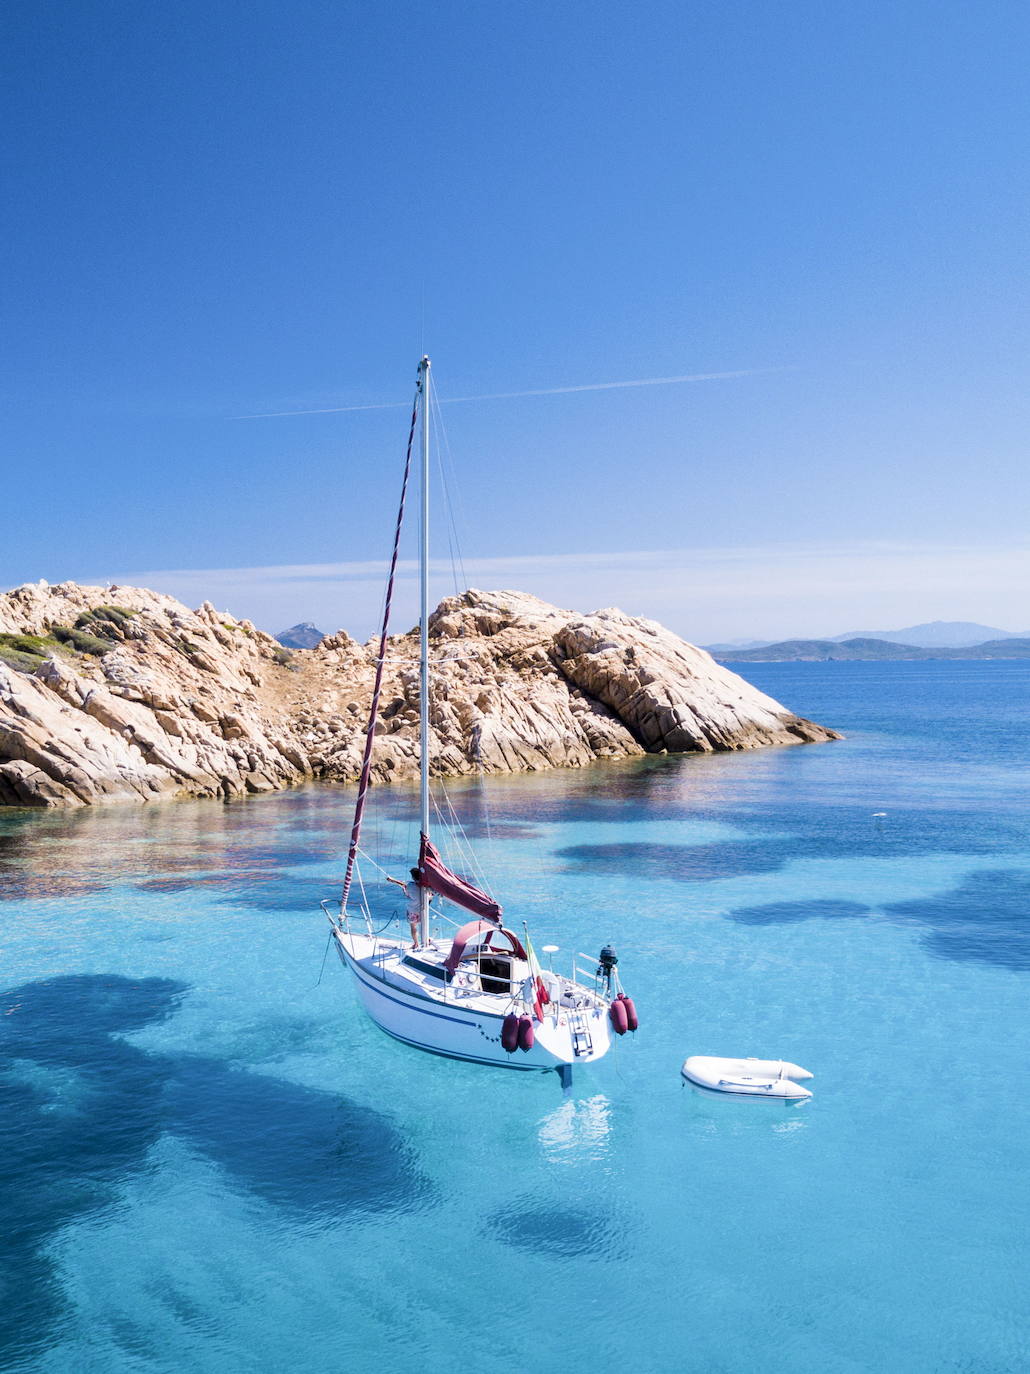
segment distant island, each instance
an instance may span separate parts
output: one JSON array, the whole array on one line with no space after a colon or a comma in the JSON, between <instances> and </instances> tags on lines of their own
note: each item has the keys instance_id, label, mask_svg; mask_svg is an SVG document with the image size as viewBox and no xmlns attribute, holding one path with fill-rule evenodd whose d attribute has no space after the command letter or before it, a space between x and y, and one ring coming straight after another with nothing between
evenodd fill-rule
<instances>
[{"instance_id":1,"label":"distant island","mask_svg":"<svg viewBox=\"0 0 1030 1374\"><path fill-rule=\"evenodd\" d=\"M732 639L720 644L705 644L705 649L718 658L725 658L747 649L780 649L786 644L842 644L857 640L885 640L891 644L901 644L907 649L978 649L999 639L1030 639L1030 630L997 629L997 625L979 625L970 620L931 620L922 625L909 625L904 629L850 629L843 635L821 635L819 639L809 635L791 635L791 639Z\"/></svg>"},{"instance_id":2,"label":"distant island","mask_svg":"<svg viewBox=\"0 0 1030 1374\"><path fill-rule=\"evenodd\" d=\"M718 660L729 662L931 659L937 658L968 659L1023 658L1030 656L1030 631L1012 632L972 622L952 621L933 621L894 631L855 631L819 638L797 637L776 641L739 640L703 646Z\"/></svg>"},{"instance_id":3,"label":"distant island","mask_svg":"<svg viewBox=\"0 0 1030 1374\"><path fill-rule=\"evenodd\" d=\"M1030 658L1030 636L1024 638L1014 637L990 640L980 644L958 647L925 647L872 638L855 638L842 641L795 639L748 649L729 650L711 649L714 657L723 662L931 660L1016 659Z\"/></svg>"}]
</instances>

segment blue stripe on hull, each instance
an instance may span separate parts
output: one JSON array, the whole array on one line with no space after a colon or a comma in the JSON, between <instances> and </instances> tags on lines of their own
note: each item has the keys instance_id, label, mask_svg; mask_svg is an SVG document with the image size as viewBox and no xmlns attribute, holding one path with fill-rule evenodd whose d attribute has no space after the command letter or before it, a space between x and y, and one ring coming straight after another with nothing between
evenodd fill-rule
<instances>
[{"instance_id":1,"label":"blue stripe on hull","mask_svg":"<svg viewBox=\"0 0 1030 1374\"><path fill-rule=\"evenodd\" d=\"M402 1036L372 1018L377 1027L392 1038L409 1046L439 1057L479 1064L484 1066L506 1068L526 1072L544 1072L560 1071L564 1066L560 1063L550 1066L543 1066L513 1062L508 1060L486 1059L434 1048Z\"/></svg>"},{"instance_id":2,"label":"blue stripe on hull","mask_svg":"<svg viewBox=\"0 0 1030 1374\"><path fill-rule=\"evenodd\" d=\"M348 954L349 966L357 978L381 996L407 1010L413 1010L409 1004L383 990L383 986L394 986L386 984L379 985L379 980L369 979ZM421 1008L417 1008L419 1014L428 1015L443 1020L452 1022L470 1028L478 1028L477 1023L463 1018ZM417 994L407 994L420 1000L428 1000L421 997ZM402 991L397 989L393 991Z\"/></svg>"},{"instance_id":3,"label":"blue stripe on hull","mask_svg":"<svg viewBox=\"0 0 1030 1374\"><path fill-rule=\"evenodd\" d=\"M431 1005L437 1005L436 1000L423 993L407 990L398 989L392 984L387 983L385 979L369 978L362 970L361 966L340 942L339 948L349 967L369 986L379 991L381 987L389 987L416 1001L427 1002ZM506 1013L502 1012L494 1013L482 1010L476 1013L477 1017L491 1019L502 1022ZM441 1016L443 1013L435 1012L430 1014ZM443 1019L461 1019L452 1017L444 1017ZM474 1024L465 1021L464 1024Z\"/></svg>"},{"instance_id":4,"label":"blue stripe on hull","mask_svg":"<svg viewBox=\"0 0 1030 1374\"><path fill-rule=\"evenodd\" d=\"M489 1059L438 1049L408 1038L385 1026L369 1012L370 1017L378 1027L395 1040L436 1056L494 1067L503 1067L525 1072L542 1072L561 1071L561 1062L546 1066L527 1064L509 1060ZM407 1010L413 1010L462 1025L470 1029L479 1029L477 1022L411 1007L406 1003L384 991L377 980L369 979L343 945L338 942L348 967L358 980L377 994ZM428 1000L415 993L419 1000ZM495 1020L493 1014L483 1013Z\"/></svg>"}]
</instances>

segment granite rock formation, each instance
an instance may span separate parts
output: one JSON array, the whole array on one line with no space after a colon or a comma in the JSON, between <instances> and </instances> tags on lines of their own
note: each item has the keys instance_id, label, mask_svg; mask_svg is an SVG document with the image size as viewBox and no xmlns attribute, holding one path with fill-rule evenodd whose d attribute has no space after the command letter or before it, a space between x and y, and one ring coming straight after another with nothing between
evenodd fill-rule
<instances>
[{"instance_id":1,"label":"granite rock formation","mask_svg":"<svg viewBox=\"0 0 1030 1374\"><path fill-rule=\"evenodd\" d=\"M38 583L0 595L0 805L73 806L180 796L227 798L275 790L306 779L354 780L359 770L375 660L375 644L363 645L341 630L313 648L290 652L250 623L205 605L193 612L170 597L143 589ZM434 685L431 704L433 769L447 775L533 770L652 752L733 750L837 738L835 733L794 714L655 622L608 610L580 616L523 593L469 591L441 603L431 620ZM377 781L412 776L418 761L417 633L393 638L383 692L374 766Z\"/></svg>"}]
</instances>

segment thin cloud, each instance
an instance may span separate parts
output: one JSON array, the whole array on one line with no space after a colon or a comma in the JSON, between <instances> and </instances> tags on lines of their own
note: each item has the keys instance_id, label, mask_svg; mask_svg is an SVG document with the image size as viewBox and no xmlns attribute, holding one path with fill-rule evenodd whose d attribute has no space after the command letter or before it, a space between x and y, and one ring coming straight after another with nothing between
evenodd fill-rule
<instances>
[{"instance_id":1,"label":"thin cloud","mask_svg":"<svg viewBox=\"0 0 1030 1374\"><path fill-rule=\"evenodd\" d=\"M864 541L848 544L831 542L810 544L772 543L767 545L518 554L464 558L465 568L481 577L530 571L544 574L571 569L613 568L654 574L674 569L715 568L749 576L756 566L797 569L798 576L811 580L813 563L822 571L834 564L861 580L875 567L889 578L899 564L910 565L960 563L991 568L1016 561L1030 564L1030 547L993 547L912 543L899 541ZM390 564L385 558L318 563L253 565L236 567L150 570L113 579L127 584L130 578L229 578L241 584L272 579L287 581L345 581L381 578ZM400 577L417 575L418 563L416 559L400 559L397 566ZM451 573L451 564L443 558L430 560L432 573Z\"/></svg>"},{"instance_id":2,"label":"thin cloud","mask_svg":"<svg viewBox=\"0 0 1030 1374\"><path fill-rule=\"evenodd\" d=\"M734 379L791 370L783 367L760 368L596 383L502 393L495 393L455 397L441 397L438 392L436 398L439 404L450 404L566 394ZM237 420L348 413L362 411L408 408L410 402L394 402L356 405L316 409L261 413L229 417Z\"/></svg>"},{"instance_id":3,"label":"thin cloud","mask_svg":"<svg viewBox=\"0 0 1030 1374\"><path fill-rule=\"evenodd\" d=\"M410 407L410 402L394 402L356 405L341 407L250 414L228 417L234 420L251 420L265 418L280 418L285 417L327 414L406 408Z\"/></svg>"},{"instance_id":4,"label":"thin cloud","mask_svg":"<svg viewBox=\"0 0 1030 1374\"><path fill-rule=\"evenodd\" d=\"M559 606L584 611L607 605L659 620L694 642L706 643L736 637L775 639L844 633L852 624L877 624L887 628L934 619L971 619L1020 631L1024 626L1025 587L1030 583L1030 548L869 542L855 543L770 544L766 546L622 551L565 552L465 558L467 581L482 588L506 587L531 592ZM155 587L196 605L207 598L274 630L307 619L330 631L341 625L366 638L377 621L386 564L382 559L224 569L151 570L95 579ZM417 619L417 579L414 561L404 559L398 568L397 625L406 627ZM436 599L460 589L447 562L434 559L431 568L432 597Z\"/></svg>"}]
</instances>

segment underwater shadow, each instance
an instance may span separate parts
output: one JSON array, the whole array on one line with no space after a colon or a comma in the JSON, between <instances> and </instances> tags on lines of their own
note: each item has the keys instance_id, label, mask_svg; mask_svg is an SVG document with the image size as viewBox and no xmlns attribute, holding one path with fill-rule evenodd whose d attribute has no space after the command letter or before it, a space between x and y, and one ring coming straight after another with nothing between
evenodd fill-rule
<instances>
[{"instance_id":1,"label":"underwater shadow","mask_svg":"<svg viewBox=\"0 0 1030 1374\"><path fill-rule=\"evenodd\" d=\"M60 1284L46 1252L53 1234L72 1221L111 1204L124 1177L145 1170L149 1151L162 1135L172 1134L199 1150L229 1174L234 1184L281 1210L314 1218L417 1209L430 1201L430 1187L404 1137L384 1115L336 1095L236 1068L210 1056L142 1051L119 1037L172 1016L187 989L183 984L160 978L133 980L117 976L77 975L31 983L0 995L0 1367L37 1351L65 1313Z\"/></svg>"},{"instance_id":2,"label":"underwater shadow","mask_svg":"<svg viewBox=\"0 0 1030 1374\"><path fill-rule=\"evenodd\" d=\"M933 954L947 959L979 961L1021 972L1030 972L1030 872L1015 870L983 870L968 874L954 889L928 897L886 905L881 909L888 917L924 927L923 944Z\"/></svg>"},{"instance_id":3,"label":"underwater shadow","mask_svg":"<svg viewBox=\"0 0 1030 1374\"><path fill-rule=\"evenodd\" d=\"M601 1211L569 1206L551 1205L522 1200L492 1213L486 1222L486 1230L512 1247L536 1255L544 1255L556 1258L582 1258L605 1259L623 1251L625 1236L617 1237L609 1219Z\"/></svg>"},{"instance_id":4,"label":"underwater shadow","mask_svg":"<svg viewBox=\"0 0 1030 1374\"><path fill-rule=\"evenodd\" d=\"M731 919L738 923L752 926L795 923L815 919L854 919L868 916L874 909L863 904L842 900L813 900L780 902L733 909L728 914Z\"/></svg>"},{"instance_id":5,"label":"underwater shadow","mask_svg":"<svg viewBox=\"0 0 1030 1374\"><path fill-rule=\"evenodd\" d=\"M754 839L700 844L625 843L569 846L556 851L556 856L564 861L565 872L591 875L612 874L644 879L701 882L741 875L772 872L781 869L792 856L783 839Z\"/></svg>"},{"instance_id":6,"label":"underwater shadow","mask_svg":"<svg viewBox=\"0 0 1030 1374\"><path fill-rule=\"evenodd\" d=\"M1006 851L1023 853L1030 837L1027 825L994 821L985 828L982 812L928 813L899 810L882 819L862 808L823 806L816 807L739 809L731 818L738 835L700 843L628 842L564 847L554 851L567 872L586 876L611 874L634 879L669 880L687 883L709 881L775 872L802 859L910 858L926 854L996 855ZM835 914L857 916L855 910ZM808 919L785 915L776 919Z\"/></svg>"},{"instance_id":7,"label":"underwater shadow","mask_svg":"<svg viewBox=\"0 0 1030 1374\"><path fill-rule=\"evenodd\" d=\"M936 956L954 960L983 962L1021 972L1030 971L1030 873L1016 870L982 870L967 875L955 888L926 897L872 907L856 902L831 899L773 903L733 909L728 914L733 921L752 926L795 923L812 919L856 919L881 914L896 922L921 927L923 947Z\"/></svg>"}]
</instances>

